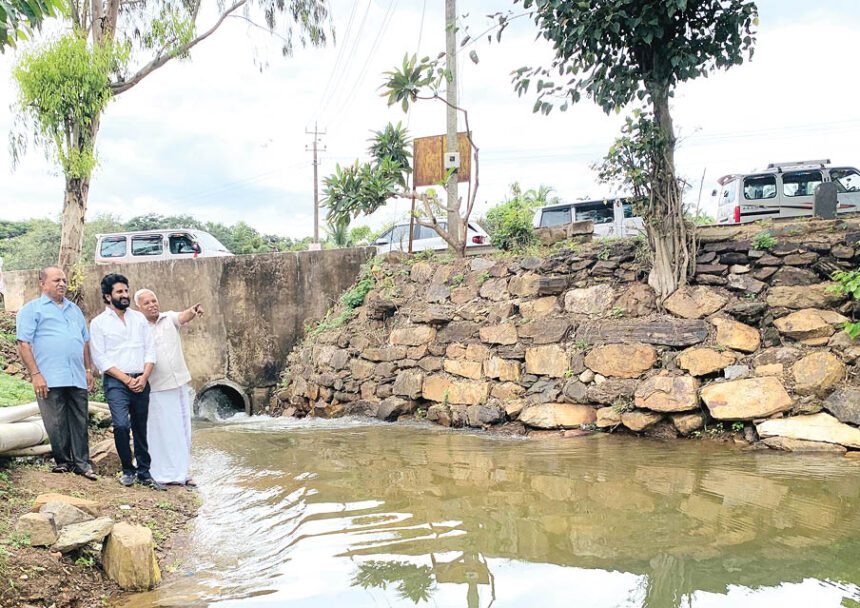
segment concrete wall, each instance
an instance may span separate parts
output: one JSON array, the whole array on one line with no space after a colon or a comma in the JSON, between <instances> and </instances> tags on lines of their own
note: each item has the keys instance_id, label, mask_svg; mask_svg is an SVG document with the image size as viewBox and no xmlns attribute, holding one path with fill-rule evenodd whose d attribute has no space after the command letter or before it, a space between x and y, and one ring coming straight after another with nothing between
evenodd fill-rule
<instances>
[{"instance_id":1,"label":"concrete wall","mask_svg":"<svg viewBox=\"0 0 860 608\"><path fill-rule=\"evenodd\" d=\"M361 264L373 253L373 249L344 249L314 252L282 253L106 266L94 266L86 268L83 309L89 320L103 309L99 285L102 275L118 271L129 278L131 292L146 286L156 292L163 310L182 310L200 301L205 311L203 318L190 324L183 332L184 350L195 388L199 389L226 379L245 389L252 405L264 397L265 389L276 384L287 355L303 334L305 324L320 318L357 277ZM6 308L14 311L39 294L36 271L6 272Z\"/></svg>"}]
</instances>

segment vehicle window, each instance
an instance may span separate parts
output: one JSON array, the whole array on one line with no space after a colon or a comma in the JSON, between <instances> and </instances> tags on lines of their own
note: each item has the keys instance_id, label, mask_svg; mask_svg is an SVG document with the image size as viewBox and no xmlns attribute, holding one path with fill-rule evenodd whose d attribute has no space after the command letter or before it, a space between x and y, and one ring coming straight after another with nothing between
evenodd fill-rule
<instances>
[{"instance_id":1,"label":"vehicle window","mask_svg":"<svg viewBox=\"0 0 860 608\"><path fill-rule=\"evenodd\" d=\"M830 174L831 180L836 184L838 192L860 192L860 173L853 169L831 169Z\"/></svg>"},{"instance_id":2,"label":"vehicle window","mask_svg":"<svg viewBox=\"0 0 860 608\"><path fill-rule=\"evenodd\" d=\"M415 225L415 230L414 239L417 240L436 238L438 237L438 234L431 228L424 226Z\"/></svg>"},{"instance_id":3,"label":"vehicle window","mask_svg":"<svg viewBox=\"0 0 860 608\"><path fill-rule=\"evenodd\" d=\"M823 181L822 176L820 171L802 171L786 173L783 176L783 192L786 197L813 196L815 187Z\"/></svg>"},{"instance_id":4,"label":"vehicle window","mask_svg":"<svg viewBox=\"0 0 860 608\"><path fill-rule=\"evenodd\" d=\"M398 225L393 228L390 236L388 242L397 243L404 243L408 242L408 237L409 225Z\"/></svg>"},{"instance_id":5,"label":"vehicle window","mask_svg":"<svg viewBox=\"0 0 860 608\"><path fill-rule=\"evenodd\" d=\"M731 187L724 190L721 202L724 203L730 204L734 203L735 199L735 188ZM775 185L774 187L774 193L775 191Z\"/></svg>"},{"instance_id":6,"label":"vehicle window","mask_svg":"<svg viewBox=\"0 0 860 608\"><path fill-rule=\"evenodd\" d=\"M549 227L571 223L570 207L563 207L565 208L550 209L546 209L542 211L540 223L540 227Z\"/></svg>"},{"instance_id":7,"label":"vehicle window","mask_svg":"<svg viewBox=\"0 0 860 608\"><path fill-rule=\"evenodd\" d=\"M231 252L217 239L208 233L200 232L195 234L192 238L195 238L200 246L202 251L219 251L227 253Z\"/></svg>"},{"instance_id":8,"label":"vehicle window","mask_svg":"<svg viewBox=\"0 0 860 608\"><path fill-rule=\"evenodd\" d=\"M744 179L744 197L748 200L759 200L773 198L776 196L776 181L775 176L768 175L766 176L760 176L748 177Z\"/></svg>"},{"instance_id":9,"label":"vehicle window","mask_svg":"<svg viewBox=\"0 0 860 608\"><path fill-rule=\"evenodd\" d=\"M139 256L160 255L163 251L163 240L161 235L147 235L145 236L133 236L131 240L132 242L131 247L133 256Z\"/></svg>"},{"instance_id":10,"label":"vehicle window","mask_svg":"<svg viewBox=\"0 0 860 608\"><path fill-rule=\"evenodd\" d=\"M123 237L107 237L102 240L100 247L99 255L104 258L110 258L125 257L127 250L127 242L126 237L122 236Z\"/></svg>"},{"instance_id":11,"label":"vehicle window","mask_svg":"<svg viewBox=\"0 0 860 608\"><path fill-rule=\"evenodd\" d=\"M630 218L634 217L634 214L633 205L629 203L625 203L624 205L623 203L623 217L626 218Z\"/></svg>"},{"instance_id":12,"label":"vehicle window","mask_svg":"<svg viewBox=\"0 0 860 608\"><path fill-rule=\"evenodd\" d=\"M576 221L583 221L590 220L597 224L613 223L614 219L613 208L612 203L606 204L599 202L588 204L575 206Z\"/></svg>"},{"instance_id":13,"label":"vehicle window","mask_svg":"<svg viewBox=\"0 0 860 608\"><path fill-rule=\"evenodd\" d=\"M169 249L171 254L191 254L195 253L194 241L189 234L171 234L169 237Z\"/></svg>"}]
</instances>

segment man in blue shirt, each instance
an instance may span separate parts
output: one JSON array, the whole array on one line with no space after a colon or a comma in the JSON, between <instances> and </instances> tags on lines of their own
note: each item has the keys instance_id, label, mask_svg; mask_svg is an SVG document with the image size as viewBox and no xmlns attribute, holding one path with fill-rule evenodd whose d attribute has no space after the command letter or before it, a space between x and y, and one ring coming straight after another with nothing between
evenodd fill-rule
<instances>
[{"instance_id":1,"label":"man in blue shirt","mask_svg":"<svg viewBox=\"0 0 860 608\"><path fill-rule=\"evenodd\" d=\"M88 433L88 391L93 389L92 365L90 360L89 337L84 317L80 309L66 298L67 282L64 272L57 267L47 267L40 271L39 278L42 295L26 304L17 314L16 336L20 354L30 374L41 414L52 448L52 454L55 461L53 473L74 472L91 480L97 480L89 456Z\"/></svg>"}]
</instances>

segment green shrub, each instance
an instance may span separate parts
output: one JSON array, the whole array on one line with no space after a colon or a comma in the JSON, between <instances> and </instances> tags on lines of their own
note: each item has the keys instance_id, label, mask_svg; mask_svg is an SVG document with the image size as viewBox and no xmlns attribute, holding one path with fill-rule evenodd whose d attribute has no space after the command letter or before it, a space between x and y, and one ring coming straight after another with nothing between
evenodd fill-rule
<instances>
[{"instance_id":1,"label":"green shrub","mask_svg":"<svg viewBox=\"0 0 860 608\"><path fill-rule=\"evenodd\" d=\"M829 290L835 293L848 295L855 300L860 300L860 271L836 271L831 278L838 283ZM843 324L843 328L852 339L856 339L860 334L860 322L847 322Z\"/></svg>"},{"instance_id":2,"label":"green shrub","mask_svg":"<svg viewBox=\"0 0 860 608\"><path fill-rule=\"evenodd\" d=\"M770 250L777 244L777 240L767 231L763 231L755 236L753 240L753 245L755 249L762 250Z\"/></svg>"},{"instance_id":3,"label":"green shrub","mask_svg":"<svg viewBox=\"0 0 860 608\"><path fill-rule=\"evenodd\" d=\"M488 211L486 219L492 245L503 250L521 249L530 245L537 239L532 225L534 210L528 207L522 200L514 199L500 204Z\"/></svg>"}]
</instances>

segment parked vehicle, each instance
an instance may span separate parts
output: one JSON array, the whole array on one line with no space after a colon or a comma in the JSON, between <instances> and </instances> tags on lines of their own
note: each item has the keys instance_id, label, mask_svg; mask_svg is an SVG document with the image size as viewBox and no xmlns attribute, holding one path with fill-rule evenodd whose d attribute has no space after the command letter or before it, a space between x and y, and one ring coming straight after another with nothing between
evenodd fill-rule
<instances>
[{"instance_id":1,"label":"parked vehicle","mask_svg":"<svg viewBox=\"0 0 860 608\"><path fill-rule=\"evenodd\" d=\"M626 198L614 198L553 204L541 208L536 211L534 218L534 228L560 226L570 223L589 220L594 223L594 235L599 238L635 236L645 231L643 219L634 215L632 205Z\"/></svg>"},{"instance_id":2,"label":"parked vehicle","mask_svg":"<svg viewBox=\"0 0 860 608\"><path fill-rule=\"evenodd\" d=\"M408 251L409 241L409 221L397 224L381 235L374 243L380 254L392 251ZM412 252L427 250L446 250L448 245L433 229L414 223ZM466 248L485 247L489 246L489 235L476 223L469 222L468 227ZM447 220L438 220L441 228L447 231Z\"/></svg>"},{"instance_id":3,"label":"parked vehicle","mask_svg":"<svg viewBox=\"0 0 860 608\"><path fill-rule=\"evenodd\" d=\"M855 167L831 167L829 159L769 164L765 170L748 174L731 174L719 178L720 189L711 194L718 197L717 223L722 224L748 223L764 219L811 216L812 212L815 187L824 182L834 182L837 189L837 213L848 213L860 211L860 173Z\"/></svg>"},{"instance_id":4,"label":"parked vehicle","mask_svg":"<svg viewBox=\"0 0 860 608\"><path fill-rule=\"evenodd\" d=\"M154 230L105 234L98 234L95 256L95 264L131 263L205 257L217 257L232 256L225 246L207 232L191 229L175 229L171 230Z\"/></svg>"}]
</instances>

